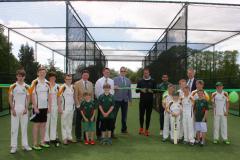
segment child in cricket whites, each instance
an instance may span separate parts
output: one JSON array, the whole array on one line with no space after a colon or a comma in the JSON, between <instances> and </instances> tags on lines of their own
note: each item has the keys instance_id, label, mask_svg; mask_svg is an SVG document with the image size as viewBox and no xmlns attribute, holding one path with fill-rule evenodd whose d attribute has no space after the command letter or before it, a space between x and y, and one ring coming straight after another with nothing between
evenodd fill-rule
<instances>
[{"instance_id":1,"label":"child in cricket whites","mask_svg":"<svg viewBox=\"0 0 240 160\"><path fill-rule=\"evenodd\" d=\"M208 111L209 109L207 100L205 99L204 90L199 90L197 91L198 97L197 101L196 99L195 102L194 108L195 122L196 139L196 143L200 143L201 146L204 146L206 142L205 139L206 139L207 127L207 121Z\"/></svg>"},{"instance_id":2,"label":"child in cricket whites","mask_svg":"<svg viewBox=\"0 0 240 160\"><path fill-rule=\"evenodd\" d=\"M189 86L185 86L183 89L183 94L180 100L182 104L183 112L183 122L184 140L184 144L187 144L194 145L195 140L194 137L194 121L193 123L194 117L193 112L194 102L193 98L190 93L190 89Z\"/></svg>"},{"instance_id":3,"label":"child in cricket whites","mask_svg":"<svg viewBox=\"0 0 240 160\"><path fill-rule=\"evenodd\" d=\"M102 138L100 143L103 144L112 144L111 133L112 128L113 130L114 122L114 118L115 114L113 113L114 105L114 98L112 94L110 94L110 92L111 86L107 83L103 85L104 92L103 94L99 96L98 100L100 113L101 127L102 134Z\"/></svg>"},{"instance_id":4,"label":"child in cricket whites","mask_svg":"<svg viewBox=\"0 0 240 160\"><path fill-rule=\"evenodd\" d=\"M179 81L179 85L180 89L178 90L179 96L179 97L183 97L184 93L183 90L186 85L187 87L187 81L184 79L180 79ZM182 140L184 136L183 121L183 114L181 111L180 118L180 128L179 135L179 139Z\"/></svg>"},{"instance_id":5,"label":"child in cricket whites","mask_svg":"<svg viewBox=\"0 0 240 160\"><path fill-rule=\"evenodd\" d=\"M58 113L57 96L58 91L59 93L59 86L56 82L56 80L57 76L55 72L50 72L48 75L49 82L50 86L50 90L51 104L51 112L47 114L46 132L45 135L45 143L50 145L50 143L54 144L57 147L61 144L57 138L57 131Z\"/></svg>"},{"instance_id":6,"label":"child in cricket whites","mask_svg":"<svg viewBox=\"0 0 240 160\"><path fill-rule=\"evenodd\" d=\"M171 140L173 143L175 138L178 142L179 140L180 124L180 115L182 111L182 107L180 102L179 99L179 93L177 92L173 94L173 100L174 101L170 102L169 106L170 114L170 118L171 126L170 124L171 130L171 134L170 132ZM175 129L175 134L174 132ZM175 127L177 128L174 128Z\"/></svg>"},{"instance_id":7,"label":"child in cricket whites","mask_svg":"<svg viewBox=\"0 0 240 160\"><path fill-rule=\"evenodd\" d=\"M169 84L168 87L168 94L163 97L162 105L164 108L164 124L163 133L163 137L162 141L164 142L168 139L170 132L169 130L170 126L170 114L169 105L173 100L173 94L175 91L175 86L171 84Z\"/></svg>"},{"instance_id":8,"label":"child in cricket whites","mask_svg":"<svg viewBox=\"0 0 240 160\"><path fill-rule=\"evenodd\" d=\"M95 122L96 106L93 100L92 101L91 93L85 92L83 95L84 99L81 103L80 108L81 114L83 118L82 124L83 130L85 134L86 139L85 140L85 144L87 145L89 144L94 145L95 143L94 138L95 126Z\"/></svg>"},{"instance_id":9,"label":"child in cricket whites","mask_svg":"<svg viewBox=\"0 0 240 160\"><path fill-rule=\"evenodd\" d=\"M68 144L73 142L72 133L72 127L74 108L75 108L74 103L74 91L72 83L72 75L68 74L66 74L64 79L65 83L61 86L59 91L58 94L58 107L59 111L61 114L61 127L63 143L64 145L68 145Z\"/></svg>"},{"instance_id":10,"label":"child in cricket whites","mask_svg":"<svg viewBox=\"0 0 240 160\"><path fill-rule=\"evenodd\" d=\"M17 82L11 85L9 89L9 102L11 109L11 148L10 153L14 154L15 153L17 152L17 148L19 124L21 125L21 129L22 143L23 150L30 151L33 149L28 145L28 137L27 133L28 125L28 108L30 99L29 92L29 86L24 82L26 74L24 70L17 70L16 74Z\"/></svg>"},{"instance_id":11,"label":"child in cricket whites","mask_svg":"<svg viewBox=\"0 0 240 160\"><path fill-rule=\"evenodd\" d=\"M215 91L212 95L212 100L214 116L214 136L213 134L214 139L213 143L215 144L219 143L219 129L221 132L221 137L224 143L226 144L230 144L230 141L228 140L227 129L227 120L229 105L229 100L228 93L223 91L223 85L221 82L217 82L216 85L216 93Z\"/></svg>"}]
</instances>

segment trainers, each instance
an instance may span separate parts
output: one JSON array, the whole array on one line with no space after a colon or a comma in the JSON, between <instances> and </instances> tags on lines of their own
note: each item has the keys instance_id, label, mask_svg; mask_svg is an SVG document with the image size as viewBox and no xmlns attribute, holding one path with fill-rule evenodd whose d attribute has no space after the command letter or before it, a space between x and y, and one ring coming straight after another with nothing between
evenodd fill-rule
<instances>
[{"instance_id":1,"label":"trainers","mask_svg":"<svg viewBox=\"0 0 240 160\"><path fill-rule=\"evenodd\" d=\"M163 131L161 129L159 135L162 136L163 135Z\"/></svg>"},{"instance_id":2,"label":"trainers","mask_svg":"<svg viewBox=\"0 0 240 160\"><path fill-rule=\"evenodd\" d=\"M84 144L87 145L89 144L89 141L85 140Z\"/></svg>"},{"instance_id":3,"label":"trainers","mask_svg":"<svg viewBox=\"0 0 240 160\"><path fill-rule=\"evenodd\" d=\"M149 136L150 132L147 130L146 129L144 135L147 136Z\"/></svg>"},{"instance_id":4,"label":"trainers","mask_svg":"<svg viewBox=\"0 0 240 160\"><path fill-rule=\"evenodd\" d=\"M41 147L46 148L50 148L50 145L44 143L40 145Z\"/></svg>"},{"instance_id":5,"label":"trainers","mask_svg":"<svg viewBox=\"0 0 240 160\"><path fill-rule=\"evenodd\" d=\"M65 139L64 141L63 139L63 144L66 145L68 145L68 141Z\"/></svg>"},{"instance_id":6,"label":"trainers","mask_svg":"<svg viewBox=\"0 0 240 160\"><path fill-rule=\"evenodd\" d=\"M189 143L190 146L194 146L194 143L192 142Z\"/></svg>"},{"instance_id":7,"label":"trainers","mask_svg":"<svg viewBox=\"0 0 240 160\"><path fill-rule=\"evenodd\" d=\"M139 132L140 135L144 134L144 130L145 129L141 128L140 127Z\"/></svg>"},{"instance_id":8,"label":"trainers","mask_svg":"<svg viewBox=\"0 0 240 160\"><path fill-rule=\"evenodd\" d=\"M107 144L112 145L112 139L110 138L107 139Z\"/></svg>"},{"instance_id":9,"label":"trainers","mask_svg":"<svg viewBox=\"0 0 240 160\"><path fill-rule=\"evenodd\" d=\"M91 140L90 143L91 145L95 145L95 141L93 140Z\"/></svg>"},{"instance_id":10,"label":"trainers","mask_svg":"<svg viewBox=\"0 0 240 160\"><path fill-rule=\"evenodd\" d=\"M17 152L17 148L16 147L12 147L10 151L11 154L15 154Z\"/></svg>"},{"instance_id":11,"label":"trainers","mask_svg":"<svg viewBox=\"0 0 240 160\"><path fill-rule=\"evenodd\" d=\"M215 139L213 142L214 144L218 144L219 142L219 141Z\"/></svg>"},{"instance_id":12,"label":"trainers","mask_svg":"<svg viewBox=\"0 0 240 160\"><path fill-rule=\"evenodd\" d=\"M23 150L28 151L32 151L32 148L28 146L23 146Z\"/></svg>"},{"instance_id":13,"label":"trainers","mask_svg":"<svg viewBox=\"0 0 240 160\"><path fill-rule=\"evenodd\" d=\"M200 143L200 146L204 146L205 144L202 140Z\"/></svg>"},{"instance_id":14,"label":"trainers","mask_svg":"<svg viewBox=\"0 0 240 160\"><path fill-rule=\"evenodd\" d=\"M166 142L167 140L168 139L164 138L163 137L162 142Z\"/></svg>"},{"instance_id":15,"label":"trainers","mask_svg":"<svg viewBox=\"0 0 240 160\"><path fill-rule=\"evenodd\" d=\"M222 141L225 142L223 143L229 145L230 143L230 141L226 140Z\"/></svg>"},{"instance_id":16,"label":"trainers","mask_svg":"<svg viewBox=\"0 0 240 160\"><path fill-rule=\"evenodd\" d=\"M38 150L42 150L42 147L41 147L37 145L38 146L35 146L31 147L35 150L40 151Z\"/></svg>"}]
</instances>

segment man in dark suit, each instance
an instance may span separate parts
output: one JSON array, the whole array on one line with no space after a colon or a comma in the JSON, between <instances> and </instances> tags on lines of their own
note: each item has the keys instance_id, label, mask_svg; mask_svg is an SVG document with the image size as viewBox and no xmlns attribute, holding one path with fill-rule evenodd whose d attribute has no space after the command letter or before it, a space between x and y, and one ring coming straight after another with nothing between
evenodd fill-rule
<instances>
[{"instance_id":1,"label":"man in dark suit","mask_svg":"<svg viewBox=\"0 0 240 160\"><path fill-rule=\"evenodd\" d=\"M187 73L188 79L187 84L189 87L191 92L195 90L196 90L196 80L194 76L195 76L195 72L193 68L189 68L187 71Z\"/></svg>"}]
</instances>

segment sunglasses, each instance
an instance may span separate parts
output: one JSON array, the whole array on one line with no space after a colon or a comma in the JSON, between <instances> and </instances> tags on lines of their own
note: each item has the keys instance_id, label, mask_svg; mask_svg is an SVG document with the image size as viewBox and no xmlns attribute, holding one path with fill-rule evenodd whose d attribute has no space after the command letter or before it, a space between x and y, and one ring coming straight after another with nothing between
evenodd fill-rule
<instances>
[{"instance_id":1,"label":"sunglasses","mask_svg":"<svg viewBox=\"0 0 240 160\"><path fill-rule=\"evenodd\" d=\"M119 71L122 72L127 72L125 71Z\"/></svg>"}]
</instances>

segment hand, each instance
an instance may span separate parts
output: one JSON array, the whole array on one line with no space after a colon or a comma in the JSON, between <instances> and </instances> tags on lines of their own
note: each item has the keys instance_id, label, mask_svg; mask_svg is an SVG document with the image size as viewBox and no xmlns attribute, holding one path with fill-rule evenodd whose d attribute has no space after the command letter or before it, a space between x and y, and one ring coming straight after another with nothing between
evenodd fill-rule
<instances>
[{"instance_id":1,"label":"hand","mask_svg":"<svg viewBox=\"0 0 240 160\"><path fill-rule=\"evenodd\" d=\"M38 108L34 108L34 112L37 114L41 113L40 112Z\"/></svg>"},{"instance_id":2,"label":"hand","mask_svg":"<svg viewBox=\"0 0 240 160\"><path fill-rule=\"evenodd\" d=\"M203 117L202 122L206 122L206 119L204 118Z\"/></svg>"},{"instance_id":3,"label":"hand","mask_svg":"<svg viewBox=\"0 0 240 160\"><path fill-rule=\"evenodd\" d=\"M94 120L94 115L91 119L91 122L95 121Z\"/></svg>"},{"instance_id":4,"label":"hand","mask_svg":"<svg viewBox=\"0 0 240 160\"><path fill-rule=\"evenodd\" d=\"M27 114L28 109L27 111L26 107L23 112L23 115Z\"/></svg>"},{"instance_id":5,"label":"hand","mask_svg":"<svg viewBox=\"0 0 240 160\"><path fill-rule=\"evenodd\" d=\"M16 113L15 109L12 109L11 111L13 116L16 117Z\"/></svg>"},{"instance_id":6,"label":"hand","mask_svg":"<svg viewBox=\"0 0 240 160\"><path fill-rule=\"evenodd\" d=\"M103 113L103 115L105 118L109 116L108 115L107 113Z\"/></svg>"},{"instance_id":7,"label":"hand","mask_svg":"<svg viewBox=\"0 0 240 160\"><path fill-rule=\"evenodd\" d=\"M85 123L86 122L88 122L90 121L86 118L84 118Z\"/></svg>"},{"instance_id":8,"label":"hand","mask_svg":"<svg viewBox=\"0 0 240 160\"><path fill-rule=\"evenodd\" d=\"M48 107L48 113L51 113L51 107Z\"/></svg>"},{"instance_id":9,"label":"hand","mask_svg":"<svg viewBox=\"0 0 240 160\"><path fill-rule=\"evenodd\" d=\"M150 93L153 93L153 90L151 89L146 90Z\"/></svg>"},{"instance_id":10,"label":"hand","mask_svg":"<svg viewBox=\"0 0 240 160\"><path fill-rule=\"evenodd\" d=\"M228 116L228 112L224 112L224 116Z\"/></svg>"},{"instance_id":11,"label":"hand","mask_svg":"<svg viewBox=\"0 0 240 160\"><path fill-rule=\"evenodd\" d=\"M147 89L145 88L139 90L143 93L146 93Z\"/></svg>"},{"instance_id":12,"label":"hand","mask_svg":"<svg viewBox=\"0 0 240 160\"><path fill-rule=\"evenodd\" d=\"M119 89L119 86L114 86L114 89Z\"/></svg>"},{"instance_id":13,"label":"hand","mask_svg":"<svg viewBox=\"0 0 240 160\"><path fill-rule=\"evenodd\" d=\"M79 109L80 109L80 105L77 105L76 108Z\"/></svg>"},{"instance_id":14,"label":"hand","mask_svg":"<svg viewBox=\"0 0 240 160\"><path fill-rule=\"evenodd\" d=\"M58 111L61 115L63 112L62 108L58 108Z\"/></svg>"}]
</instances>

